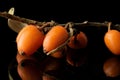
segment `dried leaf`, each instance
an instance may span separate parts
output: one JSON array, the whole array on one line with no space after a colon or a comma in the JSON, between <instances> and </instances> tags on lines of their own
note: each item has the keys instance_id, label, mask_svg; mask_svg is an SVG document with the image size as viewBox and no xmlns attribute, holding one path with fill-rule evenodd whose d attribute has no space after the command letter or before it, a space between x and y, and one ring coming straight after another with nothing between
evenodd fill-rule
<instances>
[{"instance_id":1,"label":"dried leaf","mask_svg":"<svg viewBox=\"0 0 120 80\"><path fill-rule=\"evenodd\" d=\"M23 27L27 25L27 24L14 20L10 19L8 19L8 24L9 28L18 33ZM14 15L15 8L14 10L14 8L10 8L10 10L8 12L9 14Z\"/></svg>"}]
</instances>

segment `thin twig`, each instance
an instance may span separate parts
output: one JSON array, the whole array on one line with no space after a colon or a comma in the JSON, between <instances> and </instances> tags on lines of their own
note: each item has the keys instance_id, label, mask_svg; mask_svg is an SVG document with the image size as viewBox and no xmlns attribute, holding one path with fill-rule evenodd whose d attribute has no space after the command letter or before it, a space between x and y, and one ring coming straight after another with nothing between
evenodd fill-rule
<instances>
[{"instance_id":1,"label":"thin twig","mask_svg":"<svg viewBox=\"0 0 120 80\"><path fill-rule=\"evenodd\" d=\"M38 21L25 18L24 18L17 16L9 14L6 12L0 12L0 16L5 18L8 19L8 18L11 19L25 23L30 24L32 24L40 26L46 23L44 22L40 22ZM74 23L74 25L84 27L88 26L92 26L101 27L101 26L108 27L108 23L110 22L102 22L104 23L96 22L92 22L84 21L86 22L78 23ZM120 28L120 25L118 24L113 26L118 27ZM66 25L64 24L60 24L64 26Z\"/></svg>"},{"instance_id":2,"label":"thin twig","mask_svg":"<svg viewBox=\"0 0 120 80\"><path fill-rule=\"evenodd\" d=\"M40 22L38 21L25 18L24 18L17 16L9 14L6 12L0 12L0 16L6 18L6 19L10 19L22 22L24 23L37 25L39 26L40 24L40 26L45 22Z\"/></svg>"}]
</instances>

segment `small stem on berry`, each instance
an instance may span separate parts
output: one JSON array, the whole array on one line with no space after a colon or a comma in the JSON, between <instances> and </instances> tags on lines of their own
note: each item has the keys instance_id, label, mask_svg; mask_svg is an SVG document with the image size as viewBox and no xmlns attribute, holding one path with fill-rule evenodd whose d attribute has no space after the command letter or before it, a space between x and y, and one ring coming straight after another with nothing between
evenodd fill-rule
<instances>
[{"instance_id":1,"label":"small stem on berry","mask_svg":"<svg viewBox=\"0 0 120 80\"><path fill-rule=\"evenodd\" d=\"M109 22L108 25L108 32L111 28L111 24L113 23Z\"/></svg>"}]
</instances>

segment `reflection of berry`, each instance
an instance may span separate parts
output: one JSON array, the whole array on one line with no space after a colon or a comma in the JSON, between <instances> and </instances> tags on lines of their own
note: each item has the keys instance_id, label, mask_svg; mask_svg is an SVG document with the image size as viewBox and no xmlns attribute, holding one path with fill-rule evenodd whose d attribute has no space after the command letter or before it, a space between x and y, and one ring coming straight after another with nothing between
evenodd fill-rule
<instances>
[{"instance_id":1,"label":"reflection of berry","mask_svg":"<svg viewBox=\"0 0 120 80\"><path fill-rule=\"evenodd\" d=\"M116 77L120 75L120 60L116 57L111 57L113 58L108 58L110 59L106 60L103 66L103 69L106 76L111 77Z\"/></svg>"},{"instance_id":2,"label":"reflection of berry","mask_svg":"<svg viewBox=\"0 0 120 80\"><path fill-rule=\"evenodd\" d=\"M27 60L25 59L32 60L36 61L38 60L34 57L32 56L22 55L21 56L18 52L16 56L17 63L19 63L23 60Z\"/></svg>"},{"instance_id":3,"label":"reflection of berry","mask_svg":"<svg viewBox=\"0 0 120 80\"><path fill-rule=\"evenodd\" d=\"M57 70L61 69L62 65L61 59L54 58L49 56L50 57L48 57L43 61L41 67L43 64L44 68L44 72L55 71L59 71Z\"/></svg>"},{"instance_id":4,"label":"reflection of berry","mask_svg":"<svg viewBox=\"0 0 120 80\"><path fill-rule=\"evenodd\" d=\"M22 61L18 64L17 69L19 75L22 80L42 80L41 77L42 79L42 74L39 68L39 65L35 62L31 60L26 60Z\"/></svg>"},{"instance_id":5,"label":"reflection of berry","mask_svg":"<svg viewBox=\"0 0 120 80\"><path fill-rule=\"evenodd\" d=\"M78 67L82 65L86 62L87 57L86 54L80 52L80 50L72 49L68 49L66 53L66 59L67 63L71 65L71 66Z\"/></svg>"}]
</instances>

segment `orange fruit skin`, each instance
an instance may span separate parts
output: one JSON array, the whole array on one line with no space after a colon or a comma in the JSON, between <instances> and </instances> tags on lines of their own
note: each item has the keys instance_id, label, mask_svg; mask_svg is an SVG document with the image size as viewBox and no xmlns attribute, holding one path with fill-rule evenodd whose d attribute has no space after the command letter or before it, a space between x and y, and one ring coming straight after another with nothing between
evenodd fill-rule
<instances>
[{"instance_id":1,"label":"orange fruit skin","mask_svg":"<svg viewBox=\"0 0 120 80\"><path fill-rule=\"evenodd\" d=\"M36 26L32 25L28 25L24 27L18 34L16 39L18 52L20 53L23 52L27 55L32 55L35 51L36 53L37 49L41 47L43 43L44 37L44 33L42 31L38 30Z\"/></svg>"},{"instance_id":2,"label":"orange fruit skin","mask_svg":"<svg viewBox=\"0 0 120 80\"><path fill-rule=\"evenodd\" d=\"M56 52L50 55L53 57L56 58L62 58L63 56L63 50L61 50Z\"/></svg>"},{"instance_id":3,"label":"orange fruit skin","mask_svg":"<svg viewBox=\"0 0 120 80\"><path fill-rule=\"evenodd\" d=\"M110 51L114 54L116 55L120 55L120 32L116 30L110 30L107 32L106 33L104 37L104 40L105 44Z\"/></svg>"},{"instance_id":4,"label":"orange fruit skin","mask_svg":"<svg viewBox=\"0 0 120 80\"><path fill-rule=\"evenodd\" d=\"M85 34L86 33L80 32L79 35L78 33L75 41L75 36L72 36L69 43L68 44L69 47L75 49L85 48L86 47L88 42L87 37Z\"/></svg>"},{"instance_id":5,"label":"orange fruit skin","mask_svg":"<svg viewBox=\"0 0 120 80\"><path fill-rule=\"evenodd\" d=\"M58 25L59 26L56 26L52 27L52 28L46 35L43 42L43 46L44 52L48 52L56 48L62 44L67 40L69 35L68 34L67 30L63 27Z\"/></svg>"},{"instance_id":6,"label":"orange fruit skin","mask_svg":"<svg viewBox=\"0 0 120 80\"><path fill-rule=\"evenodd\" d=\"M67 48L67 46L66 46L61 49L52 54L49 55L53 57L55 58L58 58L59 59L64 57L65 56L65 52Z\"/></svg>"}]
</instances>

